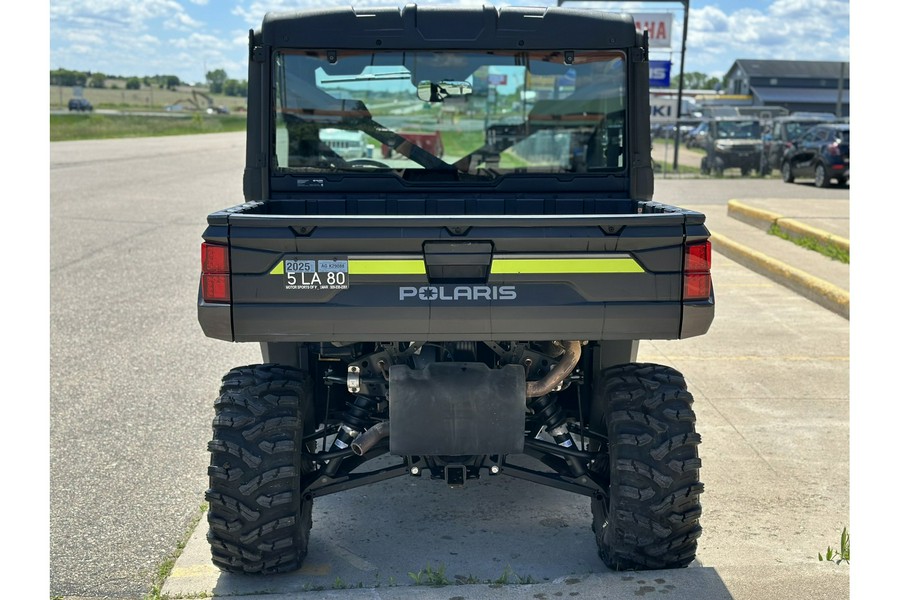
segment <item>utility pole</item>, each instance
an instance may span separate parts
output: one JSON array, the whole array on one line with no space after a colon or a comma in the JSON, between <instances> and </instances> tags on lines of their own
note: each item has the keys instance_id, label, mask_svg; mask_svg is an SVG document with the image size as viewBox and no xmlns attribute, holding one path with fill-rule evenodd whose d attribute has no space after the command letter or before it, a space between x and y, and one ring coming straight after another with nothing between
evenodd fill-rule
<instances>
[{"instance_id":1,"label":"utility pole","mask_svg":"<svg viewBox=\"0 0 900 600\"><path fill-rule=\"evenodd\" d=\"M671 4L676 3L681 3L684 8L681 54L680 65L680 72L677 99L676 124L673 163L673 170L678 172L678 162L680 135L680 128L682 113L682 106L684 79L684 69L686 50L686 43L688 27L688 17L690 0L642 0L645 2L651 2L656 3L663 2ZM557 0L557 6L562 6L566 0ZM597 1L608 1L606 0L594 0Z\"/></svg>"},{"instance_id":2,"label":"utility pole","mask_svg":"<svg viewBox=\"0 0 900 600\"><path fill-rule=\"evenodd\" d=\"M844 82L847 63L842 61L840 65L837 93L835 116L839 119L842 118L842 114L843 110L842 105L844 89Z\"/></svg>"},{"instance_id":3,"label":"utility pole","mask_svg":"<svg viewBox=\"0 0 900 600\"><path fill-rule=\"evenodd\" d=\"M673 171L678 172L679 147L680 141L680 130L682 114L682 106L684 83L684 69L686 49L686 42L688 26L689 0L682 0L684 7L684 16L682 38L682 45L680 63L680 73L677 100L676 123L673 162Z\"/></svg>"}]
</instances>

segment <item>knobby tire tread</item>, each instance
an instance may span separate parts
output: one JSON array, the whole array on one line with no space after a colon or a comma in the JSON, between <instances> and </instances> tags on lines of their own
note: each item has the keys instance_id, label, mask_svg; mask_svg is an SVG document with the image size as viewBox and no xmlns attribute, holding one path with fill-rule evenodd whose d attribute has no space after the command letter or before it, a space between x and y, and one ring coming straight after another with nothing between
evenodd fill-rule
<instances>
[{"instance_id":1,"label":"knobby tire tread","mask_svg":"<svg viewBox=\"0 0 900 600\"><path fill-rule=\"evenodd\" d=\"M209 531L207 537L212 553L213 564L228 572L268 574L289 572L300 568L307 552L311 523L312 498L303 496L301 482L309 467L302 453L304 427L311 418L312 401L310 379L304 372L291 367L267 364L234 368L223 378L213 420L213 438L208 447L211 456L209 470L209 488L207 492Z\"/></svg>"},{"instance_id":2,"label":"knobby tire tread","mask_svg":"<svg viewBox=\"0 0 900 600\"><path fill-rule=\"evenodd\" d=\"M698 539L702 530L700 526L702 484L699 480L700 460L698 455L699 435L694 430L696 418L691 406L693 401L682 375L672 368L659 365L635 363L607 369L600 375L595 393L601 396L605 426L609 437L609 501L599 496L592 501L593 524L600 557L607 566L615 570L648 570L686 567L695 559Z\"/></svg>"}]
</instances>

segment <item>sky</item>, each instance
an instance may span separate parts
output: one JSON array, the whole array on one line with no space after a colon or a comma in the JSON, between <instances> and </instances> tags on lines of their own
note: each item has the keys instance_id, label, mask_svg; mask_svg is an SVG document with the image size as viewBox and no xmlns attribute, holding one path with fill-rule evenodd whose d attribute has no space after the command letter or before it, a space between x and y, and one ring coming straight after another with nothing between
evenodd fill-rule
<instances>
[{"instance_id":1,"label":"sky","mask_svg":"<svg viewBox=\"0 0 900 600\"><path fill-rule=\"evenodd\" d=\"M175 75L187 83L206 82L206 72L223 68L231 79L246 79L248 31L259 27L265 12L349 4L346 0L53 0L49 2L49 46L50 70L61 68L123 76ZM698 72L721 78L737 59L850 60L850 0L691 0L689 13L685 72ZM673 61L673 75L678 73L684 16L683 2L606 2L575 0L565 2L566 6L644 13L672 13L672 51L652 51L651 59ZM368 0L353 3L358 6L402 6L407 0ZM482 0L421 0L419 4L483 4ZM555 5L555 1L507 0L496 5Z\"/></svg>"}]
</instances>

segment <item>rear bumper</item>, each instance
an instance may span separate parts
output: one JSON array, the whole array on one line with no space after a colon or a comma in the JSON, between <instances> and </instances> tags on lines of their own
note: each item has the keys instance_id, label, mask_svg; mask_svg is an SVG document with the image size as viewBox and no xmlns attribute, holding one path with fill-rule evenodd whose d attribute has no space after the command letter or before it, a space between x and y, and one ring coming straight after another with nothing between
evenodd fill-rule
<instances>
[{"instance_id":1,"label":"rear bumper","mask_svg":"<svg viewBox=\"0 0 900 600\"><path fill-rule=\"evenodd\" d=\"M715 317L713 298L704 302L623 302L567 306L549 304L502 306L487 302L479 306L455 307L426 302L406 307L366 307L339 305L332 303L314 305L256 304L219 305L198 303L198 318L207 337L238 342L346 342L410 340L422 341L589 340L676 339L704 335Z\"/></svg>"},{"instance_id":2,"label":"rear bumper","mask_svg":"<svg viewBox=\"0 0 900 600\"><path fill-rule=\"evenodd\" d=\"M845 179L849 179L850 175L850 171L849 164L844 165L828 165L828 171L830 178Z\"/></svg>"}]
</instances>

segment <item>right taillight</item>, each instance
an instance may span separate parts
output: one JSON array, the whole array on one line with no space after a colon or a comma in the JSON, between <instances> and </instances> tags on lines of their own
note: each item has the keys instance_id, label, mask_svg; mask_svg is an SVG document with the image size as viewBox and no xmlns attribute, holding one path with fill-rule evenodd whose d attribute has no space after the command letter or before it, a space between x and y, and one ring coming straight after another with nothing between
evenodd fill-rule
<instances>
[{"instance_id":1,"label":"right taillight","mask_svg":"<svg viewBox=\"0 0 900 600\"><path fill-rule=\"evenodd\" d=\"M204 242L201 247L201 263L202 267L201 278L201 295L205 302L227 303L231 301L230 290L230 268L227 245Z\"/></svg>"},{"instance_id":2,"label":"right taillight","mask_svg":"<svg viewBox=\"0 0 900 600\"><path fill-rule=\"evenodd\" d=\"M683 300L687 301L704 300L708 299L712 294L711 273L711 260L712 254L711 243L708 239L701 242L690 243L685 246L683 292Z\"/></svg>"}]
</instances>

